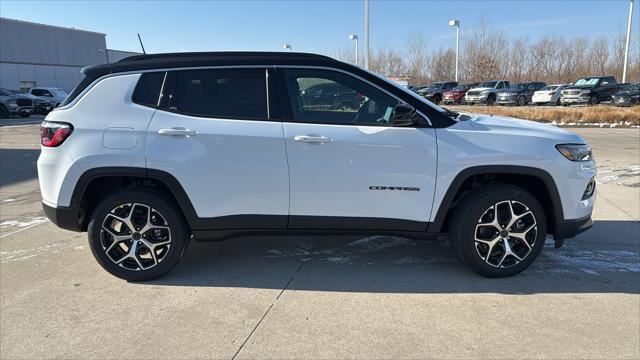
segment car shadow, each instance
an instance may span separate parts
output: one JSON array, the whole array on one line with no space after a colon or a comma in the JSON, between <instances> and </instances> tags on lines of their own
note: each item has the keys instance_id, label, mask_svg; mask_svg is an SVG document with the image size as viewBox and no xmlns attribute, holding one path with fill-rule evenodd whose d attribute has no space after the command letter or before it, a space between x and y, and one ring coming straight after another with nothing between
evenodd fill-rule
<instances>
[{"instance_id":1,"label":"car shadow","mask_svg":"<svg viewBox=\"0 0 640 360\"><path fill-rule=\"evenodd\" d=\"M554 249L552 240L547 241L542 254L529 269L514 278L486 279L465 268L454 256L446 241L419 241L387 236L359 237L349 236L303 237L297 236L248 237L209 243L193 242L182 261L174 270L162 278L141 284L147 285L237 287L317 291L400 293L493 293L516 294L553 293L640 293L640 223L629 221L597 221L592 230L566 242L562 249Z\"/></svg>"},{"instance_id":2,"label":"car shadow","mask_svg":"<svg viewBox=\"0 0 640 360\"><path fill-rule=\"evenodd\" d=\"M40 153L40 149L15 149L11 148L7 149L3 148L0 151L0 187L20 182L37 178L37 160Z\"/></svg>"}]
</instances>

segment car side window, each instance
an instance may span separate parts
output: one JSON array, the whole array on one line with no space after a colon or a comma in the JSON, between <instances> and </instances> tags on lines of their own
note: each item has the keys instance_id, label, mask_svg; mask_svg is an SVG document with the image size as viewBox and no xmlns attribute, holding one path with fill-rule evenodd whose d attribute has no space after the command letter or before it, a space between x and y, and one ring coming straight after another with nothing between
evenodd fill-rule
<instances>
[{"instance_id":1,"label":"car side window","mask_svg":"<svg viewBox=\"0 0 640 360\"><path fill-rule=\"evenodd\" d=\"M398 101L375 87L352 76L336 71L317 69L282 69L292 109L293 120L300 122L351 125L370 125L389 126L392 112ZM318 95L315 90L319 87L325 87L333 89L322 95Z\"/></svg>"},{"instance_id":2,"label":"car side window","mask_svg":"<svg viewBox=\"0 0 640 360\"><path fill-rule=\"evenodd\" d=\"M173 72L173 82L169 100L161 102L161 108L167 110L194 116L245 119L268 119L266 81L266 69L239 68L237 69L222 69L182 70ZM163 96L168 92L163 91Z\"/></svg>"},{"instance_id":3,"label":"car side window","mask_svg":"<svg viewBox=\"0 0 640 360\"><path fill-rule=\"evenodd\" d=\"M53 96L48 90L42 90L42 96L50 97L54 97Z\"/></svg>"},{"instance_id":4,"label":"car side window","mask_svg":"<svg viewBox=\"0 0 640 360\"><path fill-rule=\"evenodd\" d=\"M42 96L42 91L38 89L32 89L31 91L32 95L37 96Z\"/></svg>"}]
</instances>

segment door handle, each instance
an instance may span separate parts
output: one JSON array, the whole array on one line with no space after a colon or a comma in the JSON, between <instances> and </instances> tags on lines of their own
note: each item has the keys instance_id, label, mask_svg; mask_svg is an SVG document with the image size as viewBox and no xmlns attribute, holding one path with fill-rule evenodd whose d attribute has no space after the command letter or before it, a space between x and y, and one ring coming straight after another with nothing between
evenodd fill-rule
<instances>
[{"instance_id":1,"label":"door handle","mask_svg":"<svg viewBox=\"0 0 640 360\"><path fill-rule=\"evenodd\" d=\"M170 136L181 136L188 137L197 135L198 133L197 131L184 128L180 128L176 127L177 128L169 128L159 129L158 132L159 135Z\"/></svg>"},{"instance_id":2,"label":"door handle","mask_svg":"<svg viewBox=\"0 0 640 360\"><path fill-rule=\"evenodd\" d=\"M334 141L330 138L323 136L300 135L299 135L298 135L294 137L294 141L298 142L307 143L326 143Z\"/></svg>"}]
</instances>

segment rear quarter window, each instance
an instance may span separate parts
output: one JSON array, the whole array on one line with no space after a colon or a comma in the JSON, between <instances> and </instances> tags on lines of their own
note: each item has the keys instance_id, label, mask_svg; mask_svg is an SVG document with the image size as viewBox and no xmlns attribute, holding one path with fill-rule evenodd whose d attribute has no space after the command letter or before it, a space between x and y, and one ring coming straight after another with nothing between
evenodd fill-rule
<instances>
[{"instance_id":1,"label":"rear quarter window","mask_svg":"<svg viewBox=\"0 0 640 360\"><path fill-rule=\"evenodd\" d=\"M154 108L158 106L158 101L160 93L165 76L165 72L151 72L149 73L143 73L138 81L132 97L132 102L145 106L154 107Z\"/></svg>"},{"instance_id":2,"label":"rear quarter window","mask_svg":"<svg viewBox=\"0 0 640 360\"><path fill-rule=\"evenodd\" d=\"M66 98L60 103L60 107L68 105L70 103L82 93L95 79L95 78L87 76L84 76L82 80L80 82ZM31 93L37 96L38 95L34 92Z\"/></svg>"}]
</instances>

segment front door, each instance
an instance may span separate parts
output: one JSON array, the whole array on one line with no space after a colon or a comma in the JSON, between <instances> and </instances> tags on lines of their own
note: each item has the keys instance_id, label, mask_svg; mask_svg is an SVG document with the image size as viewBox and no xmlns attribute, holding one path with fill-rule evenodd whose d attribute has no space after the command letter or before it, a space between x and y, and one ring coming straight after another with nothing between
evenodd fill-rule
<instances>
[{"instance_id":1,"label":"front door","mask_svg":"<svg viewBox=\"0 0 640 360\"><path fill-rule=\"evenodd\" d=\"M390 121L392 110L399 100L373 85L351 75L335 70L321 69L281 68L281 77L289 99L292 120L283 123L290 176L290 210L289 227L293 229L314 229L402 230L425 231L431 210L436 171L436 145L435 130L431 128L393 127ZM308 90L321 84L337 84L355 94L357 101L353 106L335 107L318 107L310 105L303 99Z\"/></svg>"}]
</instances>

